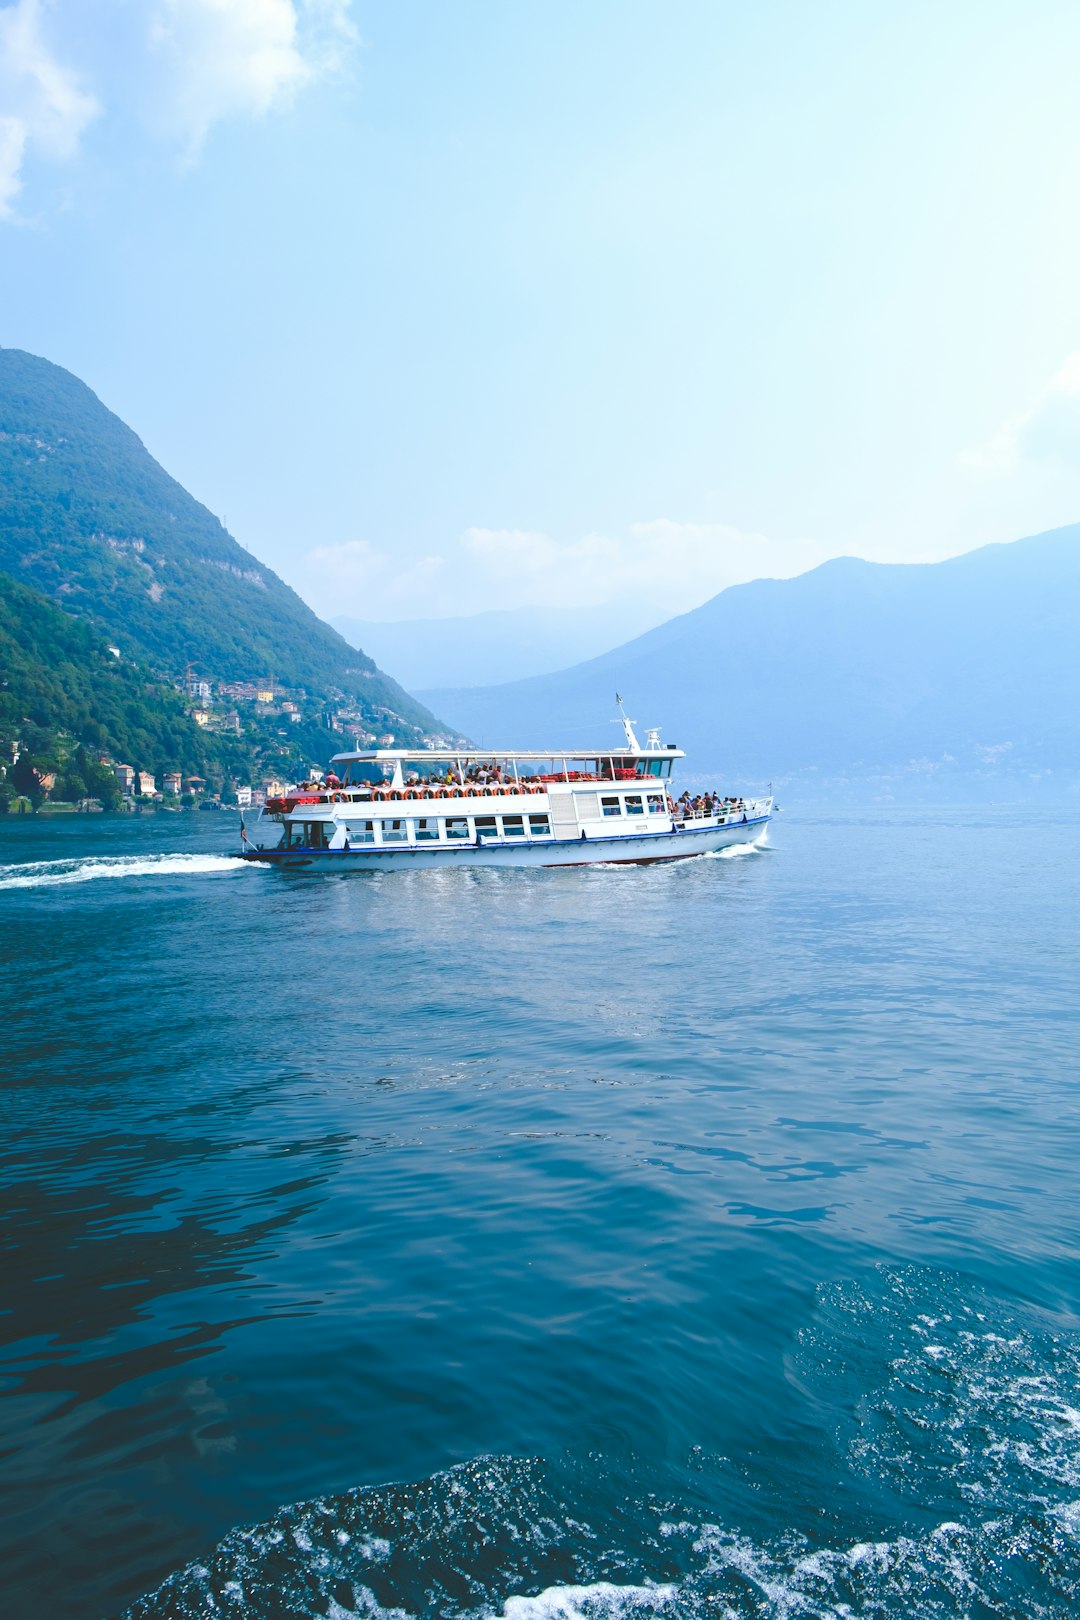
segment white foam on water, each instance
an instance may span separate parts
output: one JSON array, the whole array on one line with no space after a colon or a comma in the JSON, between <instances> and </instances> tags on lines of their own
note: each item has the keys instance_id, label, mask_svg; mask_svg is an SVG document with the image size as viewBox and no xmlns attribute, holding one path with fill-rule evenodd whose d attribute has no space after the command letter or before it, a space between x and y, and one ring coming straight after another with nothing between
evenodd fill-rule
<instances>
[{"instance_id":1,"label":"white foam on water","mask_svg":"<svg viewBox=\"0 0 1080 1620\"><path fill-rule=\"evenodd\" d=\"M362 1586L353 1586L353 1599L350 1607L345 1607L330 1595L326 1612L326 1620L414 1620L399 1608L387 1608L379 1603L369 1588Z\"/></svg>"},{"instance_id":2,"label":"white foam on water","mask_svg":"<svg viewBox=\"0 0 1080 1620\"><path fill-rule=\"evenodd\" d=\"M716 1524L667 1523L658 1527L662 1542L682 1541L682 1573L673 1581L594 1579L470 1602L459 1582L456 1596L429 1590L398 1605L392 1574L378 1597L359 1568L304 1534L290 1538L297 1553L281 1561L281 1537L252 1530L228 1539L208 1566L189 1566L127 1612L132 1620L198 1620L208 1614L236 1613L246 1620L272 1620L283 1612L326 1616L326 1620L568 1620L851 1620L905 1616L907 1620L947 1620L976 1612L990 1620L1055 1620L1077 1610L1076 1545L1078 1503L1046 1522L1010 1518L966 1525L947 1519L928 1531L816 1548L802 1535L781 1530L765 1542ZM418 1541L406 1551L406 1565L443 1556L462 1574L453 1491L444 1497L438 1525L422 1526L407 1512ZM545 1518L520 1526L525 1566L530 1545L540 1552L572 1535L582 1549L593 1537L571 1517L558 1522ZM638 1563L659 1547L646 1532L625 1561ZM309 1529L327 1510L308 1506L304 1523ZM478 1568L466 1587L486 1583ZM1011 1585L1009 1570L1020 1572L1020 1588ZM523 1566L517 1579L527 1586L529 1575ZM1043 1574L1025 1584L1024 1571ZM348 1544L334 1536L337 1554Z\"/></svg>"},{"instance_id":3,"label":"white foam on water","mask_svg":"<svg viewBox=\"0 0 1080 1620\"><path fill-rule=\"evenodd\" d=\"M221 874L234 874L246 870L262 870L260 863L245 861L236 856L173 853L144 856L102 856L0 865L0 891L63 886L104 879Z\"/></svg>"},{"instance_id":4,"label":"white foam on water","mask_svg":"<svg viewBox=\"0 0 1080 1620\"><path fill-rule=\"evenodd\" d=\"M553 1586L533 1596L512 1596L506 1599L501 1613L495 1620L602 1620L616 1620L630 1612L658 1612L673 1602L677 1595L677 1587L669 1584L622 1585L606 1581L598 1581L589 1584Z\"/></svg>"},{"instance_id":5,"label":"white foam on water","mask_svg":"<svg viewBox=\"0 0 1080 1620\"><path fill-rule=\"evenodd\" d=\"M639 1500L628 1535L599 1528L576 1510L577 1493L548 1483L539 1460L487 1457L407 1486L372 1488L283 1509L270 1523L231 1533L206 1562L179 1572L128 1612L131 1620L192 1620L233 1611L247 1620L270 1620L284 1612L347 1620L714 1620L950 1620L976 1614L990 1620L1057 1620L1080 1609L1080 1338L992 1302L975 1311L969 1283L926 1267L885 1268L864 1283L831 1285L820 1292L820 1315L803 1333L802 1377L824 1379L837 1407L855 1414L837 1436L854 1482L868 1473L938 1511L930 1525L895 1524L882 1536L874 1514L850 1537L820 1541L780 1523L764 1534L684 1516L676 1504Z\"/></svg>"},{"instance_id":6,"label":"white foam on water","mask_svg":"<svg viewBox=\"0 0 1080 1620\"><path fill-rule=\"evenodd\" d=\"M715 851L706 852L701 858L706 859L732 859L757 853L767 844L767 834L762 834L760 838L747 843L732 844Z\"/></svg>"}]
</instances>

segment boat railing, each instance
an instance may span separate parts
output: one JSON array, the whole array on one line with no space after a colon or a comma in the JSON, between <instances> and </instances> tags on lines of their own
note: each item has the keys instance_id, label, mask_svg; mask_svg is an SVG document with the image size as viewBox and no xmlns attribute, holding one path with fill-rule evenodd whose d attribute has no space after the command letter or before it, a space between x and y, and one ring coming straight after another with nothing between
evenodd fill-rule
<instances>
[{"instance_id":1,"label":"boat railing","mask_svg":"<svg viewBox=\"0 0 1080 1620\"><path fill-rule=\"evenodd\" d=\"M733 800L725 800L718 806L708 809L684 808L677 803L672 808L673 818L677 827L708 825L729 826L760 819L768 814L771 807L771 798L758 799L740 798Z\"/></svg>"}]
</instances>

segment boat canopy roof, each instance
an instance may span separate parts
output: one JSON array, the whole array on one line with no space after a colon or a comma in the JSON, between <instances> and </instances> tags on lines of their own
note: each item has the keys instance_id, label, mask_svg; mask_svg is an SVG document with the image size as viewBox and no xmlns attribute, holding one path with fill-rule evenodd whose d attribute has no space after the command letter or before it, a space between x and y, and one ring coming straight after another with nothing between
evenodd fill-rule
<instances>
[{"instance_id":1,"label":"boat canopy roof","mask_svg":"<svg viewBox=\"0 0 1080 1620\"><path fill-rule=\"evenodd\" d=\"M482 747L390 749L361 750L338 753L332 757L331 764L367 763L428 762L452 764L475 762L495 763L499 761L535 762L597 760L625 760L635 758L683 759L686 753L672 744L634 750L625 744L621 747L540 750L486 748Z\"/></svg>"}]
</instances>

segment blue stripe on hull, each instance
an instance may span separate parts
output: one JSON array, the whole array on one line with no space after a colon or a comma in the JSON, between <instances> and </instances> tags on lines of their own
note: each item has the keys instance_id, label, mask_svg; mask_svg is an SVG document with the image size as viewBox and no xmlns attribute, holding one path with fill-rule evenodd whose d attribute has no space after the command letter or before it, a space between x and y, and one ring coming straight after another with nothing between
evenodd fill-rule
<instances>
[{"instance_id":1,"label":"blue stripe on hull","mask_svg":"<svg viewBox=\"0 0 1080 1620\"><path fill-rule=\"evenodd\" d=\"M380 870L473 866L579 866L595 864L648 864L689 858L755 840L768 824L768 816L726 826L660 833L557 840L545 844L485 841L483 845L429 848L413 845L343 850L276 849L244 852L244 857L286 870Z\"/></svg>"}]
</instances>

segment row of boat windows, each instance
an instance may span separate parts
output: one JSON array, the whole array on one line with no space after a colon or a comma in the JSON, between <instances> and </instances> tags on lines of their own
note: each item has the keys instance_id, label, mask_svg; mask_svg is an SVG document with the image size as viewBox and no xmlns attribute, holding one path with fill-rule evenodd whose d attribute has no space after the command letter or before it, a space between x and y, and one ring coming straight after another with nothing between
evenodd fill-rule
<instances>
[{"instance_id":1,"label":"row of boat windows","mask_svg":"<svg viewBox=\"0 0 1080 1620\"><path fill-rule=\"evenodd\" d=\"M552 836L548 814L529 815L422 817L353 822L349 824L348 840L350 845L365 843L400 843L442 841L468 841L478 837L545 838ZM670 811L665 795L659 794L599 796L599 810L602 817L669 815ZM333 833L333 824L320 820L286 824L284 847L326 848ZM377 838L375 828L381 828L381 838Z\"/></svg>"},{"instance_id":2,"label":"row of boat windows","mask_svg":"<svg viewBox=\"0 0 1080 1620\"><path fill-rule=\"evenodd\" d=\"M623 813L628 815L657 814L667 814L667 806L663 795L657 794L643 795L601 796L600 801L602 815L606 817L617 816Z\"/></svg>"},{"instance_id":3,"label":"row of boat windows","mask_svg":"<svg viewBox=\"0 0 1080 1620\"><path fill-rule=\"evenodd\" d=\"M441 841L465 841L486 837L521 838L547 838L551 836L550 820L546 814L536 815L430 818L385 819L378 823L370 821L349 822L347 840L350 847L377 842L384 844ZM325 821L287 823L283 848L327 849L335 824ZM376 838L376 826L381 827L381 839Z\"/></svg>"}]
</instances>

